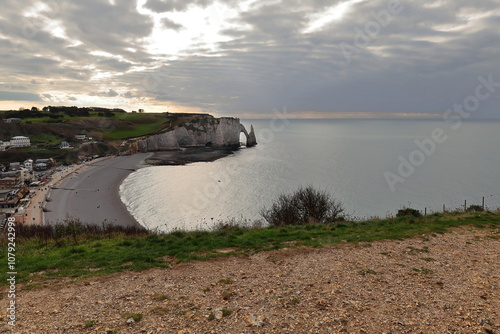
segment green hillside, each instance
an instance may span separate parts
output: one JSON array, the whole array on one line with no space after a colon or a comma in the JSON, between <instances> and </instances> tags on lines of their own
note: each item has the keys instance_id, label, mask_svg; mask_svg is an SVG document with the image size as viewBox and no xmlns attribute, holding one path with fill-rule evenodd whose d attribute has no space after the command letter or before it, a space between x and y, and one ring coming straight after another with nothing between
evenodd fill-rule
<instances>
[{"instance_id":1,"label":"green hillside","mask_svg":"<svg viewBox=\"0 0 500 334\"><path fill-rule=\"evenodd\" d=\"M12 111L0 111L1 124L0 131L0 140L6 141L15 136L26 136L30 138L33 147L22 149L12 149L0 153L0 163L6 163L24 160L28 158L42 158L53 157L60 160L74 161L76 154L69 154L75 149L60 151L58 145L63 141L67 141L73 148L77 148L83 143L75 139L75 135L84 135L93 139L87 141L101 143L100 148L96 154L106 154L116 152L122 141L127 139L155 134L176 127L201 115L195 114L155 113L134 113L126 112L120 109L90 108L62 107L47 107L42 110L37 109ZM17 118L21 121L8 123L4 121L9 118Z\"/></svg>"}]
</instances>

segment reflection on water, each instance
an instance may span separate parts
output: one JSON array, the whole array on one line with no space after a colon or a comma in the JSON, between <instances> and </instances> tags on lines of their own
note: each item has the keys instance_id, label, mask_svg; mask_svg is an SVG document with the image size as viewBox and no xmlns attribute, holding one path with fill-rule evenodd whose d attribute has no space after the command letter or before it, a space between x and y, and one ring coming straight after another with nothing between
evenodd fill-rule
<instances>
[{"instance_id":1,"label":"reflection on water","mask_svg":"<svg viewBox=\"0 0 500 334\"><path fill-rule=\"evenodd\" d=\"M280 193L292 191L301 185L312 185L328 191L344 203L349 213L356 217L383 216L395 212L405 204L420 209L439 210L444 203L457 208L467 197L472 201L488 195L498 193L500 188L500 134L498 121L477 121L467 122L458 130L453 130L442 122L434 120L306 120L294 120L284 131L275 133L272 141L264 144L261 140L257 147L241 150L230 156L210 163L198 163L182 166L148 167L131 174L120 187L122 199L139 222L148 227L166 231L174 229L208 228L218 222L232 219L253 221L261 219L259 212L265 206L269 206ZM389 187L384 176L385 171L397 173L400 156L406 158L418 147L414 141L429 138L436 127L442 127L449 138L442 144L437 144L435 153L426 157L423 165L415 167L415 172L402 183L396 184L394 193ZM259 131L269 127L269 121L253 121L259 142Z\"/></svg>"}]
</instances>

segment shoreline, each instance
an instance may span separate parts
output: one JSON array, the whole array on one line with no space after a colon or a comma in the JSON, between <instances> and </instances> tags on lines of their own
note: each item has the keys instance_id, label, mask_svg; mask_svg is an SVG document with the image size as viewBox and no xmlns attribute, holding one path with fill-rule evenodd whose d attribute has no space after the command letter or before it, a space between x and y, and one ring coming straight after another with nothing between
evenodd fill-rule
<instances>
[{"instance_id":1,"label":"shoreline","mask_svg":"<svg viewBox=\"0 0 500 334\"><path fill-rule=\"evenodd\" d=\"M226 147L221 148L219 147L214 148L212 147L185 147L180 150L170 151L158 151L154 152L145 160L147 164L154 166L178 166L198 162L211 162L229 156L240 148Z\"/></svg>"},{"instance_id":2,"label":"shoreline","mask_svg":"<svg viewBox=\"0 0 500 334\"><path fill-rule=\"evenodd\" d=\"M47 197L50 201L44 201L42 207L46 209L42 214L42 223L51 225L61 223L70 218L75 218L86 224L111 224L126 227L126 226L148 228L140 223L131 213L121 197L120 186L129 175L139 169L150 166L161 166L184 165L196 162L211 162L233 154L235 150L231 148L188 147L178 151L165 151L131 154L133 155L105 157L78 167L68 172L56 182L54 182L54 187L48 190Z\"/></svg>"},{"instance_id":3,"label":"shoreline","mask_svg":"<svg viewBox=\"0 0 500 334\"><path fill-rule=\"evenodd\" d=\"M119 188L125 178L138 169L146 167L145 160L152 154L146 153L110 157L90 163L83 170L69 174L59 185L51 189L50 201L44 203L47 210L44 214L44 224L53 224L60 223L69 218L75 218L86 224L112 224L124 227L128 226L143 227L132 215L120 197Z\"/></svg>"}]
</instances>

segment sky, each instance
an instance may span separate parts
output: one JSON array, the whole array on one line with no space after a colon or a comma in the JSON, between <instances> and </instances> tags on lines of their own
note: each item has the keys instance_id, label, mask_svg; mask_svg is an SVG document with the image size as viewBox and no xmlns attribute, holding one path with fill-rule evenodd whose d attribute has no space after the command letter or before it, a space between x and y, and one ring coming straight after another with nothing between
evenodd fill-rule
<instances>
[{"instance_id":1,"label":"sky","mask_svg":"<svg viewBox=\"0 0 500 334\"><path fill-rule=\"evenodd\" d=\"M116 107L130 111L141 109L152 112L205 112L220 116L234 116L242 118L270 118L276 108L302 118L370 117L438 117L457 104L469 103L472 117L500 117L500 0L329 0L84 0L13 1L3 0L0 21L0 110L61 105ZM481 98L474 100L479 89Z\"/></svg>"}]
</instances>

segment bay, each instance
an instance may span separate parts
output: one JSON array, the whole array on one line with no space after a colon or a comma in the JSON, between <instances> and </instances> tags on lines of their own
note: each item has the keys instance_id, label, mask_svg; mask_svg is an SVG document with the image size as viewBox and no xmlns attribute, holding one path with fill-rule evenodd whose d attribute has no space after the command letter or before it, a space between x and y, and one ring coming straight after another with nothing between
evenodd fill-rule
<instances>
[{"instance_id":1,"label":"bay","mask_svg":"<svg viewBox=\"0 0 500 334\"><path fill-rule=\"evenodd\" d=\"M183 166L163 166L143 168L131 174L120 187L120 197L134 217L144 226L161 231L208 229L219 223L233 220L251 222L262 219L260 212L262 208L270 206L279 194L295 191L298 187L311 185L329 193L344 204L347 214L353 219L391 216L404 206L430 212L442 210L444 204L449 210L472 204L482 204L483 195L487 206L493 210L500 206L500 120L467 120L456 128L440 120L291 120L286 122L265 120L241 121L247 128L254 124L259 144L255 147L241 149L232 155L213 162L196 163ZM434 139L432 134L441 134Z\"/></svg>"}]
</instances>

